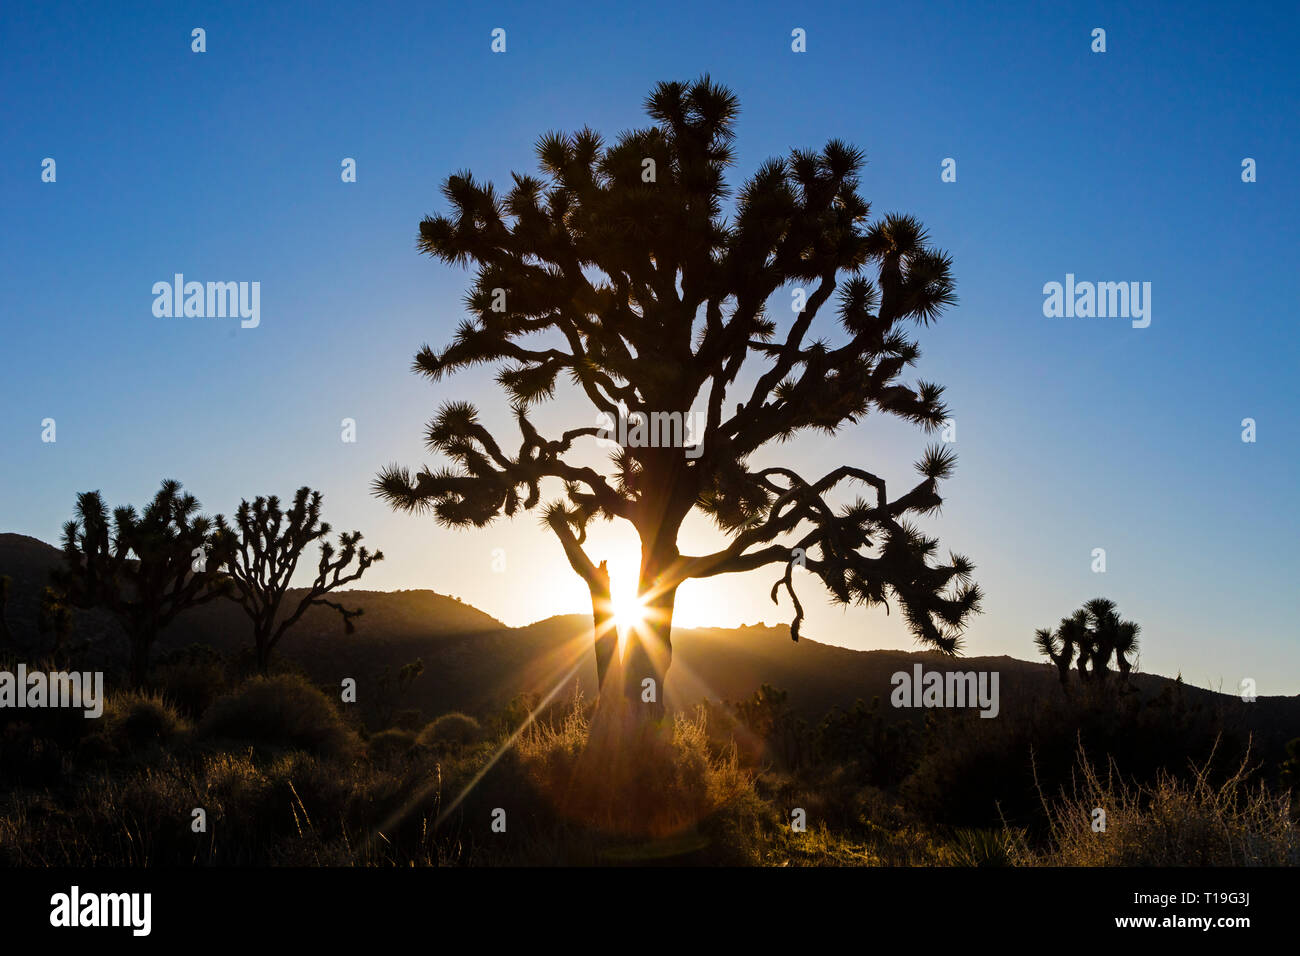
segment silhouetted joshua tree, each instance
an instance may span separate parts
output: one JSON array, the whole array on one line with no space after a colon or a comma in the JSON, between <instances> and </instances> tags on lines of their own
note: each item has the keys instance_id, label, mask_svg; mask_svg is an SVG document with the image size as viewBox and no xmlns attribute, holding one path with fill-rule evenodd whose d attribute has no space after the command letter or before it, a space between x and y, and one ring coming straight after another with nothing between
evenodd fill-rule
<instances>
[{"instance_id":1,"label":"silhouetted joshua tree","mask_svg":"<svg viewBox=\"0 0 1300 956\"><path fill-rule=\"evenodd\" d=\"M215 552L210 518L197 514L200 505L192 495L182 494L180 482L165 479L151 503L139 514L131 505L114 508L111 518L98 490L77 495L76 517L63 527L63 564L52 571L52 581L70 604L77 607L103 607L113 614L126 631L130 647L130 676L135 687L145 684L149 653L160 631L184 611L224 594L227 585L218 571L222 558Z\"/></svg>"},{"instance_id":2,"label":"silhouetted joshua tree","mask_svg":"<svg viewBox=\"0 0 1300 956\"><path fill-rule=\"evenodd\" d=\"M1084 642L1081 638L1081 632L1086 626L1086 615L1081 619L1082 612L1078 612L1074 617L1062 619L1055 633L1050 628L1038 629L1035 634L1035 643L1039 650L1057 666L1060 683L1068 690L1069 684L1069 670L1077 654L1082 662Z\"/></svg>"},{"instance_id":3,"label":"silhouetted joshua tree","mask_svg":"<svg viewBox=\"0 0 1300 956\"><path fill-rule=\"evenodd\" d=\"M908 520L941 507L938 483L954 469L953 452L933 445L918 464L920 483L891 500L879 474L848 464L809 478L793 464L757 466L749 459L807 430L828 435L878 410L934 431L948 419L940 385L898 378L921 354L904 326L930 324L954 299L949 256L931 248L919 222L901 214L868 221L869 205L857 194L864 153L838 140L763 163L737 194L734 213L723 212L738 99L706 76L692 83L660 83L645 102L653 127L625 132L609 145L594 131L543 135L537 146L542 178L517 174L504 196L464 171L447 178L441 192L452 209L420 223L418 248L444 262L477 267L467 301L471 315L442 352L423 346L413 369L433 380L480 363L505 362L496 377L512 404L522 439L513 455L483 426L473 405L449 401L428 425L426 443L455 464L436 471L389 466L375 480L376 493L400 510L432 512L444 526L480 526L540 505L544 480L562 481L565 497L544 506L543 517L592 593L598 658L607 652L606 580L583 547L591 519L625 519L638 531L642 549L638 586L648 621L630 635L623 662L628 699L649 704L642 715L663 716L663 681L671 659L671 620L677 588L690 579L778 566L772 600L783 587L793 603L792 637L797 640L804 611L795 593L795 568L806 568L842 604L898 604L911 631L926 646L956 654L963 625L981 602L967 558L934 561L938 545ZM528 415L531 406L552 396L564 376L589 399L596 422L545 438ZM646 423L680 427L681 441L628 440L603 471L575 461L575 443L604 436L600 428L620 419L644 436ZM677 533L693 508L710 515L728 542L711 554L681 554ZM874 495L839 507L831 499L856 481ZM785 288L778 311L793 309L788 324L767 315L767 303ZM695 410L704 427L688 443L683 424Z\"/></svg>"},{"instance_id":4,"label":"silhouetted joshua tree","mask_svg":"<svg viewBox=\"0 0 1300 956\"><path fill-rule=\"evenodd\" d=\"M370 553L364 546L357 547L363 535L357 532L339 534L337 551L326 539L332 527L320 521L321 494L305 486L297 490L290 510L283 512L278 497L258 497L251 503L241 500L232 529L221 514L215 517L216 535L224 557L223 564L234 585L229 595L241 605L252 622L257 665L260 672L266 674L272 653L284 635L313 604L334 608L342 617L346 634L354 631L353 619L363 613L361 609L351 610L325 596L337 588L360 578L373 562L383 560L382 552ZM316 577L299 598L295 593L285 604L293 574L306 547L314 541L321 541Z\"/></svg>"},{"instance_id":5,"label":"silhouetted joshua tree","mask_svg":"<svg viewBox=\"0 0 1300 956\"><path fill-rule=\"evenodd\" d=\"M1057 667L1061 684L1068 692L1070 664L1074 662L1083 683L1104 686L1108 677L1111 658L1115 659L1122 685L1127 685L1132 665L1130 658L1137 653L1140 627L1136 622L1120 620L1115 603L1102 597L1088 602L1071 616L1063 619L1054 633L1051 629L1038 629L1035 635L1035 644Z\"/></svg>"}]
</instances>

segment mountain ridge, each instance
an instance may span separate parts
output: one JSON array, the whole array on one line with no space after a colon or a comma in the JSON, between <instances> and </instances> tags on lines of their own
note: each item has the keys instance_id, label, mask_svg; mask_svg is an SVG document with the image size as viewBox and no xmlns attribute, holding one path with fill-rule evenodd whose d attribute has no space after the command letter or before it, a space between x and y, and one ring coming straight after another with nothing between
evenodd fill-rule
<instances>
[{"instance_id":1,"label":"mountain ridge","mask_svg":"<svg viewBox=\"0 0 1300 956\"><path fill-rule=\"evenodd\" d=\"M430 589L358 590L345 591L347 605L364 609L353 635L347 635L336 611L314 606L285 637L280 652L322 686L353 677L366 692L401 696L384 704L420 710L426 718L454 710L488 716L520 694L564 696L580 691L590 696L596 681L588 615L560 614L514 628L460 600ZM892 675L920 664L928 671L997 671L1004 707L1030 707L1044 694L1062 694L1054 666L1001 654L951 658L938 652L898 649L854 650L805 638L791 642L787 624L715 628L673 628L674 657L665 694L669 706L686 710L703 698L739 700L766 683L788 692L790 709L813 721L834 707L850 708L856 700L889 699ZM0 533L0 572L14 579L7 616L17 646L37 650L44 640L35 627L40 591L61 554L57 548L29 536ZM157 657L198 643L231 656L250 644L249 621L234 601L217 600L188 611L165 629L154 652ZM1155 695L1176 684L1193 701L1242 710L1251 725L1300 736L1300 697L1261 697L1254 703L1159 675L1135 673L1131 682L1143 694ZM117 626L104 611L77 611L74 634L105 650L112 647ZM378 679L419 658L424 671L399 693ZM921 721L923 709L904 714Z\"/></svg>"}]
</instances>

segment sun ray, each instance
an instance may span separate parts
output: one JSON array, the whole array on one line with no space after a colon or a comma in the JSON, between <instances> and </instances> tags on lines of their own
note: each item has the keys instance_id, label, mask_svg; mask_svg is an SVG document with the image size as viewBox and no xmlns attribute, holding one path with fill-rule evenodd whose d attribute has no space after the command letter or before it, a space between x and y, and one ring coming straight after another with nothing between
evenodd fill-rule
<instances>
[{"instance_id":1,"label":"sun ray","mask_svg":"<svg viewBox=\"0 0 1300 956\"><path fill-rule=\"evenodd\" d=\"M591 653L592 632L589 628L566 641L559 650L561 661L554 672L564 672L535 707L451 802L442 811L432 823L435 829L446 819L501 758L512 748L519 737L533 723L537 716L568 683L571 678L584 666L587 654ZM383 831L393 827L415 810L437 788L439 781L435 778L421 788L397 810L372 831L372 835L383 836Z\"/></svg>"}]
</instances>

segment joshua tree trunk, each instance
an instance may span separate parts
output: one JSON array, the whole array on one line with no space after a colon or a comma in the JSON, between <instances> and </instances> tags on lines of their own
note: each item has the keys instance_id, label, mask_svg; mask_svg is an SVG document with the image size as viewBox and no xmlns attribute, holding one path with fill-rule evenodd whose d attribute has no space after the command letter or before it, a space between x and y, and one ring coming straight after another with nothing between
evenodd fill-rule
<instances>
[{"instance_id":1,"label":"joshua tree trunk","mask_svg":"<svg viewBox=\"0 0 1300 956\"><path fill-rule=\"evenodd\" d=\"M132 688L141 689L145 687L147 681L149 652L155 640L156 632L143 625L130 634L130 677Z\"/></svg>"},{"instance_id":2,"label":"joshua tree trunk","mask_svg":"<svg viewBox=\"0 0 1300 956\"><path fill-rule=\"evenodd\" d=\"M272 647L269 635L256 631L255 636L256 666L260 675L267 676L272 651Z\"/></svg>"},{"instance_id":3,"label":"joshua tree trunk","mask_svg":"<svg viewBox=\"0 0 1300 956\"><path fill-rule=\"evenodd\" d=\"M1068 693L1069 689L1069 659L1064 654L1053 657L1053 663L1056 665L1061 685Z\"/></svg>"},{"instance_id":4,"label":"joshua tree trunk","mask_svg":"<svg viewBox=\"0 0 1300 956\"><path fill-rule=\"evenodd\" d=\"M593 581L589 582L593 609L593 638L597 669L597 694L605 693L611 663L615 658L618 647L618 635L612 603L610 583L607 563L602 561L596 571Z\"/></svg>"},{"instance_id":5,"label":"joshua tree trunk","mask_svg":"<svg viewBox=\"0 0 1300 956\"><path fill-rule=\"evenodd\" d=\"M658 540L644 547L638 590L642 603L642 621L630 631L624 662L625 692L634 712L643 720L661 721L665 714L664 696L666 675L671 662L671 630L677 582L664 579L661 573L676 560L675 533L662 536L671 545Z\"/></svg>"},{"instance_id":6,"label":"joshua tree trunk","mask_svg":"<svg viewBox=\"0 0 1300 956\"><path fill-rule=\"evenodd\" d=\"M665 715L664 692L667 671L671 663L671 627L676 588L673 588L646 598L644 606L645 619L631 629L624 664L626 694L634 712L644 720L661 720Z\"/></svg>"}]
</instances>

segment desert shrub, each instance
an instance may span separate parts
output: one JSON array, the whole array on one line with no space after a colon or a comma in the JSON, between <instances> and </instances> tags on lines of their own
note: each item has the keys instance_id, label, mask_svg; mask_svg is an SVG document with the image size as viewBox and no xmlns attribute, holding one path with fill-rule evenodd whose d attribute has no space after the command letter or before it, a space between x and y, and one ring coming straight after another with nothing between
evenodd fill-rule
<instances>
[{"instance_id":1,"label":"desert shrub","mask_svg":"<svg viewBox=\"0 0 1300 956\"><path fill-rule=\"evenodd\" d=\"M17 736L29 735L55 745L55 749L66 752L71 751L80 739L95 730L99 719L87 719L84 708L68 707L18 708L0 708L0 733L8 724L22 724L24 729L15 732ZM28 673L47 673L67 670L67 666L62 666L51 656L31 658L0 655L0 671L14 673L20 663L25 663Z\"/></svg>"},{"instance_id":2,"label":"desert shrub","mask_svg":"<svg viewBox=\"0 0 1300 956\"><path fill-rule=\"evenodd\" d=\"M15 826L4 860L17 865L107 865L122 866L277 863L286 846L301 842L318 820L334 821L354 783L337 768L322 768L308 754L286 754L269 762L259 762L249 754L215 753L191 763L171 759L128 773L98 774L78 792L65 810L44 809L37 817L31 804L5 821ZM207 832L194 833L187 808L201 806L207 814ZM298 794L308 794L305 804Z\"/></svg>"},{"instance_id":3,"label":"desert shrub","mask_svg":"<svg viewBox=\"0 0 1300 956\"><path fill-rule=\"evenodd\" d=\"M952 835L952 862L958 866L981 867L1002 867L1014 865L1022 836L1018 831L1002 829L981 829L959 828Z\"/></svg>"},{"instance_id":4,"label":"desert shrub","mask_svg":"<svg viewBox=\"0 0 1300 956\"><path fill-rule=\"evenodd\" d=\"M126 744L132 747L140 747L154 744L165 745L189 730L189 725L173 706L163 699L161 695L125 694L114 701L110 711L110 724Z\"/></svg>"},{"instance_id":5,"label":"desert shrub","mask_svg":"<svg viewBox=\"0 0 1300 956\"><path fill-rule=\"evenodd\" d=\"M1079 777L1073 790L1050 805L1050 845L1043 851L1022 850L1023 863L1054 866L1292 866L1300 864L1300 832L1291 819L1290 793L1272 794L1263 783L1249 784L1248 766L1244 760L1225 778L1217 783L1210 771L1210 760L1194 767L1184 779L1162 771L1150 785L1124 781L1113 758L1102 777L1081 748L1078 753ZM1093 830L1094 808L1105 810L1105 830Z\"/></svg>"},{"instance_id":6,"label":"desert shrub","mask_svg":"<svg viewBox=\"0 0 1300 956\"><path fill-rule=\"evenodd\" d=\"M1285 746L1286 759L1282 762L1279 768L1279 782L1282 787L1296 793L1300 793L1300 737L1289 741Z\"/></svg>"},{"instance_id":7,"label":"desert shrub","mask_svg":"<svg viewBox=\"0 0 1300 956\"><path fill-rule=\"evenodd\" d=\"M869 707L860 698L849 711L835 707L826 715L818 727L814 739L814 750L818 763L839 766L855 781L882 787L896 787L915 767L920 755L919 744L914 726L909 721L897 719L887 710L882 708L879 697L874 697Z\"/></svg>"},{"instance_id":8,"label":"desert shrub","mask_svg":"<svg viewBox=\"0 0 1300 956\"><path fill-rule=\"evenodd\" d=\"M512 734L524 726L540 704L540 695L533 693L519 693L491 720L491 736L500 736Z\"/></svg>"},{"instance_id":9,"label":"desert shrub","mask_svg":"<svg viewBox=\"0 0 1300 956\"><path fill-rule=\"evenodd\" d=\"M390 725L396 729L418 733L424 725L422 711L417 708L398 709L394 714Z\"/></svg>"},{"instance_id":10,"label":"desert shrub","mask_svg":"<svg viewBox=\"0 0 1300 956\"><path fill-rule=\"evenodd\" d=\"M969 714L947 712L926 715L924 751L912 773L902 782L900 789L904 802L930 821L960 827L987 828L1000 824L1000 814L1017 823L1042 811L1034 792L1032 759L1036 742L1052 753L1060 748L1035 735L1033 728L1011 718L988 720ZM1052 764L1048 776L1057 780L1056 764Z\"/></svg>"},{"instance_id":11,"label":"desert shrub","mask_svg":"<svg viewBox=\"0 0 1300 956\"><path fill-rule=\"evenodd\" d=\"M741 864L761 862L760 836L780 828L779 816L756 796L751 775L739 769L733 749L721 759L711 751L703 712L677 716L661 725L640 727L620 714L597 716L593 733L592 703L575 694L559 712L548 708L505 747L464 749L438 761L439 789L432 816L442 819L435 833L434 857L440 864L583 865L642 865L659 862ZM511 807L507 832L487 835L483 824L495 807Z\"/></svg>"},{"instance_id":12,"label":"desert shrub","mask_svg":"<svg viewBox=\"0 0 1300 956\"><path fill-rule=\"evenodd\" d=\"M575 698L569 715L561 723L536 723L521 735L516 746L532 788L567 818L580 819L608 833L662 838L692 828L752 786L750 775L740 769L734 751L721 761L710 753L704 710L697 710L693 716L678 714L667 727L636 726L625 712L609 717L604 733L593 735L581 698Z\"/></svg>"},{"instance_id":13,"label":"desert shrub","mask_svg":"<svg viewBox=\"0 0 1300 956\"><path fill-rule=\"evenodd\" d=\"M1248 737L1228 725L1215 708L1186 700L1181 689L1173 686L1152 698L1093 694L1068 699L1060 694L1022 703L1004 700L1000 716L988 720L970 712L936 711L927 714L922 754L914 770L899 787L905 802L930 821L958 827L988 828L1007 823L1028 828L1035 839L1045 837L1047 822L1038 787L1051 794L1072 787L1078 747L1112 756L1137 783L1153 783L1162 773L1187 778L1189 760L1202 765L1217 748L1219 759L1210 774L1215 779L1240 762L1248 746Z\"/></svg>"},{"instance_id":14,"label":"desert shrub","mask_svg":"<svg viewBox=\"0 0 1300 956\"><path fill-rule=\"evenodd\" d=\"M773 762L782 767L791 769L804 765L810 756L812 739L805 721L797 717L788 706L788 693L765 683L751 697L723 705L732 717L726 722L733 733L741 765L753 767Z\"/></svg>"},{"instance_id":15,"label":"desert shrub","mask_svg":"<svg viewBox=\"0 0 1300 956\"><path fill-rule=\"evenodd\" d=\"M0 777L9 785L40 786L54 785L61 781L64 771L64 754L55 741L36 732L30 723L21 721L9 721L0 726Z\"/></svg>"},{"instance_id":16,"label":"desert shrub","mask_svg":"<svg viewBox=\"0 0 1300 956\"><path fill-rule=\"evenodd\" d=\"M427 846L429 834L428 805L418 799L427 786L429 767L412 767L400 773L297 751L260 755L252 748L242 752L196 751L182 759L167 754L154 764L93 774L72 789L57 793L9 794L0 804L0 865L35 866L349 865L403 865L432 862ZM189 807L206 810L207 832L193 833Z\"/></svg>"},{"instance_id":17,"label":"desert shrub","mask_svg":"<svg viewBox=\"0 0 1300 956\"><path fill-rule=\"evenodd\" d=\"M212 703L228 690L226 666L223 657L209 645L195 644L183 649L166 654L155 666L155 680L162 692L181 713L192 719L198 720Z\"/></svg>"},{"instance_id":18,"label":"desert shrub","mask_svg":"<svg viewBox=\"0 0 1300 956\"><path fill-rule=\"evenodd\" d=\"M200 725L200 732L205 737L218 737L280 747L303 749L316 754L347 755L355 748L356 738L330 699L300 675L282 674L270 677L255 677L216 701L208 711Z\"/></svg>"},{"instance_id":19,"label":"desert shrub","mask_svg":"<svg viewBox=\"0 0 1300 956\"><path fill-rule=\"evenodd\" d=\"M156 692L126 691L110 695L105 702L102 717L87 722L94 725L91 732L81 742L76 754L80 763L92 763L128 755L147 761L156 759L159 751L185 741L192 732L192 726L166 698Z\"/></svg>"},{"instance_id":20,"label":"desert shrub","mask_svg":"<svg viewBox=\"0 0 1300 956\"><path fill-rule=\"evenodd\" d=\"M440 749L465 746L479 739L481 732L480 724L475 718L458 712L453 712L442 715L426 725L417 737L419 745L433 749Z\"/></svg>"},{"instance_id":21,"label":"desert shrub","mask_svg":"<svg viewBox=\"0 0 1300 956\"><path fill-rule=\"evenodd\" d=\"M374 734L368 739L368 746L371 757L377 760L390 760L404 755L409 752L416 742L416 735L410 731L396 728L390 728Z\"/></svg>"}]
</instances>

